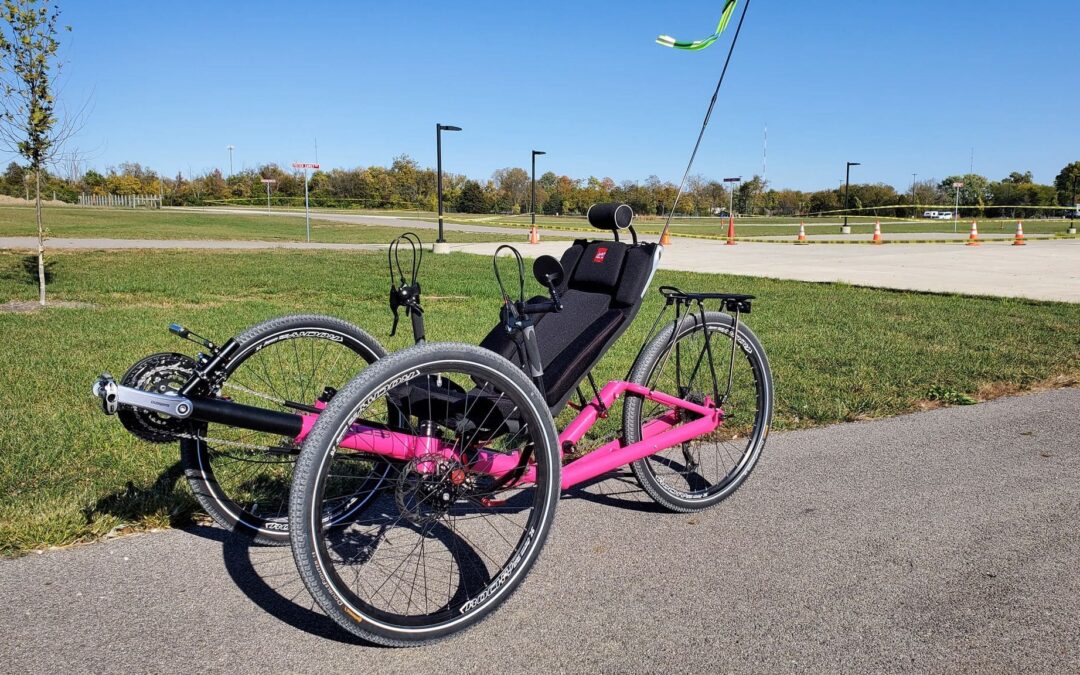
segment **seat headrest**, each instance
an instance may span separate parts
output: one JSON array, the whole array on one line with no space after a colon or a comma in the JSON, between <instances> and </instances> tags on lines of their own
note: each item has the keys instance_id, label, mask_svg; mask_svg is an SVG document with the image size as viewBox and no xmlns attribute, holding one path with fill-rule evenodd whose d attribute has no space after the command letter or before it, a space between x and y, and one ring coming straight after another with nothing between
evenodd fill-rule
<instances>
[{"instance_id":1,"label":"seat headrest","mask_svg":"<svg viewBox=\"0 0 1080 675\"><path fill-rule=\"evenodd\" d=\"M600 203L590 206L587 212L587 219L592 226L602 230L613 231L622 230L630 227L634 217L633 209L628 204L614 203Z\"/></svg>"}]
</instances>

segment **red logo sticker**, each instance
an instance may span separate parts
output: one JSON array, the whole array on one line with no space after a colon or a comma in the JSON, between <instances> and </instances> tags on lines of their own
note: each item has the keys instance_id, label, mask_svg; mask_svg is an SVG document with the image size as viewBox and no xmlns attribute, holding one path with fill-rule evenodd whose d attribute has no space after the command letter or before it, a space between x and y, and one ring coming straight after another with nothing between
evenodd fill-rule
<instances>
[{"instance_id":1,"label":"red logo sticker","mask_svg":"<svg viewBox=\"0 0 1080 675\"><path fill-rule=\"evenodd\" d=\"M604 262L605 257L608 250L606 247L599 247L593 259L593 263L600 263Z\"/></svg>"}]
</instances>

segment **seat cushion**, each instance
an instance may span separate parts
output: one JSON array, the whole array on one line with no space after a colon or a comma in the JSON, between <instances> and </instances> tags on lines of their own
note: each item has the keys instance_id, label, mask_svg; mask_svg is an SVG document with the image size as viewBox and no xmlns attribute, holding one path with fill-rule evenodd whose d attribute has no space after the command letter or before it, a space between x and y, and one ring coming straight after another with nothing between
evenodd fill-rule
<instances>
[{"instance_id":1,"label":"seat cushion","mask_svg":"<svg viewBox=\"0 0 1080 675\"><path fill-rule=\"evenodd\" d=\"M551 408L557 406L585 376L605 346L619 330L626 317L624 311L612 309L607 311L578 334L545 368L544 380L546 401Z\"/></svg>"}]
</instances>

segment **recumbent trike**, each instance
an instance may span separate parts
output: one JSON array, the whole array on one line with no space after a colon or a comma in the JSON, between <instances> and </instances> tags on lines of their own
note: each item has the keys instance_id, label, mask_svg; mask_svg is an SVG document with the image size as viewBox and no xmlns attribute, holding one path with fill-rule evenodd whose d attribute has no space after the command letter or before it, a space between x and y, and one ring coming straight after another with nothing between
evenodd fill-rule
<instances>
[{"instance_id":1,"label":"recumbent trike","mask_svg":"<svg viewBox=\"0 0 1080 675\"><path fill-rule=\"evenodd\" d=\"M575 240L560 259L537 257L532 272L547 294L525 299L524 263L515 248L501 246L493 261L503 300L499 322L478 345L425 342L415 242L410 281L400 263L400 238L390 247L391 305L410 314L417 344L388 356L373 338L349 324L325 317L285 317L256 327L219 347L176 326L173 331L201 342L210 351L193 361L172 354L167 369L133 367L120 385L105 375L93 387L107 412L118 411L129 429L150 441L180 438L184 465L197 496L217 522L271 544L289 538L301 577L317 603L341 626L370 641L394 646L436 640L476 623L503 602L529 571L545 541L561 491L628 464L641 487L662 506L679 513L707 508L733 493L751 472L764 445L772 415L772 383L767 358L756 337L739 319L750 310L752 296L659 289L666 300L626 378L598 387L590 371L635 318L658 266L662 246L638 241L628 205L598 204L589 209L589 223L614 234L614 240ZM622 432L595 447L579 447L597 421L605 417L622 396ZM513 297L502 280L497 256L504 250L516 258L518 278ZM560 433L552 419L569 406L579 411ZM340 362L360 373L342 386ZM633 243L620 242L621 231L629 232Z\"/></svg>"}]
</instances>

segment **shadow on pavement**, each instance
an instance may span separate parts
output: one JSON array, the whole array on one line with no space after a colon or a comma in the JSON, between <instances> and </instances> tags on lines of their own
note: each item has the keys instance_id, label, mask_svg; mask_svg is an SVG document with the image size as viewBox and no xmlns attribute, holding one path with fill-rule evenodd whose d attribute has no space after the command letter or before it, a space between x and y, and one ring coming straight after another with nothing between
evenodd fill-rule
<instances>
[{"instance_id":1,"label":"shadow on pavement","mask_svg":"<svg viewBox=\"0 0 1080 675\"><path fill-rule=\"evenodd\" d=\"M269 546L254 544L250 540L215 526L196 525L184 529L186 533L221 543L225 568L233 582L255 605L289 626L319 637L347 644L372 646L342 629L320 611L308 593L298 574L288 546Z\"/></svg>"}]
</instances>

